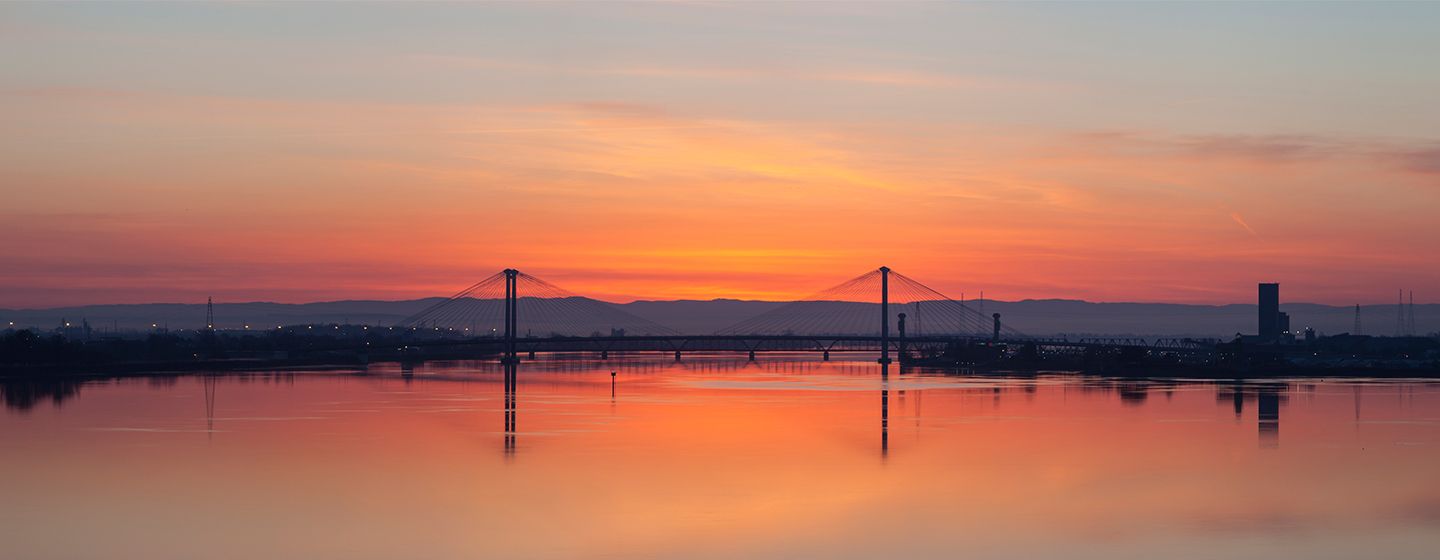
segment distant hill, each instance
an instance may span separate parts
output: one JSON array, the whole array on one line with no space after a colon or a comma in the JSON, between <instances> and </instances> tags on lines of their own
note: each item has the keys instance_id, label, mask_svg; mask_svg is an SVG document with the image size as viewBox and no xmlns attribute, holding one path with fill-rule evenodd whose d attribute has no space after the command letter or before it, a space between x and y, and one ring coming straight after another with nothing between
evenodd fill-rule
<instances>
[{"instance_id":1,"label":"distant hill","mask_svg":"<svg viewBox=\"0 0 1440 560\"><path fill-rule=\"evenodd\" d=\"M984 313L1001 313L1004 324L1030 335L1135 335L1229 337L1238 332L1253 333L1257 328L1255 304L1203 305L1148 303L1097 303L1074 300L1047 299L1009 302L988 300L984 302ZM440 300L439 298L398 301L342 301L295 304L265 303L215 303L216 328L272 328L277 325L313 323L342 323L392 325ZM151 323L175 329L203 328L206 306L202 304L157 304L99 305L46 309L0 309L0 328L12 320L18 327L55 328L65 319L78 324L82 319L101 332L117 328L123 331L149 330ZM621 310L685 333L712 333L785 304L777 302L719 299L715 300L641 301L615 305ZM1280 308L1291 315L1293 328L1300 329L1309 326L1326 335L1352 331L1355 308L1305 303L1284 303ZM1394 335L1396 326L1396 305L1362 306L1363 331L1368 334ZM1440 330L1440 304L1416 305L1416 327L1421 334ZM912 332L925 333L925 315L921 313L911 318ZM605 325L596 325L594 329L604 331Z\"/></svg>"},{"instance_id":2,"label":"distant hill","mask_svg":"<svg viewBox=\"0 0 1440 560\"><path fill-rule=\"evenodd\" d=\"M1030 335L1131 335L1186 336L1228 338L1239 332L1254 333L1258 329L1257 306L1252 304L1204 305L1149 303L1098 303L1075 300L1047 299L1009 302L986 300L983 304L985 314L1001 313L1004 324ZM712 300L708 301L656 301L636 302L621 306L631 313L684 332L713 332L782 305L778 302ZM1351 332L1354 320L1354 307L1288 302L1280 308L1291 315L1292 328L1299 330L1309 326L1324 334ZM1395 334L1396 306L1392 305L1361 306L1364 333L1386 335ZM1416 328L1421 334L1440 330L1440 305L1415 305ZM911 331L924 334L925 316L911 311Z\"/></svg>"}]
</instances>

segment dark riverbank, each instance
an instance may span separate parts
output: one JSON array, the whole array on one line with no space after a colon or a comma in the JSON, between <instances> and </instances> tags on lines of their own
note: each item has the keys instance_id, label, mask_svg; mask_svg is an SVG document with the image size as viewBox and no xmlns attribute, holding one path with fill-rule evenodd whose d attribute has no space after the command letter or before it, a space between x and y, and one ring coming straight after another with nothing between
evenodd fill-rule
<instances>
[{"instance_id":1,"label":"dark riverbank","mask_svg":"<svg viewBox=\"0 0 1440 560\"><path fill-rule=\"evenodd\" d=\"M56 334L45 335L28 330L8 331L0 336L0 377L19 377L113 375L143 375L172 372L217 371L251 371L284 368L332 368L361 367L372 361L394 361L404 359L480 359L494 357L493 351L462 344L445 344L421 349L414 344L434 342L437 337L429 333L345 325L297 325L265 331L192 331L158 332L128 337L73 337Z\"/></svg>"},{"instance_id":2,"label":"dark riverbank","mask_svg":"<svg viewBox=\"0 0 1440 560\"><path fill-rule=\"evenodd\" d=\"M47 336L24 330L0 334L0 378L24 378L151 375L172 373L272 371L279 369L330 369L363 368L373 362L492 359L497 357L487 339L449 337L425 331L383 329L346 325L299 325L267 331L218 332L214 331L159 332L127 338L75 338L52 334ZM1142 346L1094 347L1057 353L1032 342L1019 347L969 343L896 356L901 366L982 373L1070 372L1117 377L1184 377L1202 379L1268 378L1296 376L1321 377L1440 377L1440 361L1433 339L1417 337L1406 338L1332 337L1307 345L1248 345L1224 343L1211 348L1146 348Z\"/></svg>"}]
</instances>

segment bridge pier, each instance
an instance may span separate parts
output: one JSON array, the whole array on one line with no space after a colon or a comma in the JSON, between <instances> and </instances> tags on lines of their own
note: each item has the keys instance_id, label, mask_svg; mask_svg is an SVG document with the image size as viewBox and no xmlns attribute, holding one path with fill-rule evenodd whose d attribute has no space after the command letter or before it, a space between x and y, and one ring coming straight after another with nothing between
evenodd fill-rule
<instances>
[{"instance_id":1,"label":"bridge pier","mask_svg":"<svg viewBox=\"0 0 1440 560\"><path fill-rule=\"evenodd\" d=\"M681 361L681 351L677 350L674 353L674 360L677 362Z\"/></svg>"},{"instance_id":2,"label":"bridge pier","mask_svg":"<svg viewBox=\"0 0 1440 560\"><path fill-rule=\"evenodd\" d=\"M603 360L608 360L608 350L602 350L601 353L600 358Z\"/></svg>"},{"instance_id":3,"label":"bridge pier","mask_svg":"<svg viewBox=\"0 0 1440 560\"><path fill-rule=\"evenodd\" d=\"M754 350L750 350L748 353L748 357L749 361L755 361L756 359L756 354Z\"/></svg>"},{"instance_id":4,"label":"bridge pier","mask_svg":"<svg viewBox=\"0 0 1440 560\"><path fill-rule=\"evenodd\" d=\"M829 361L830 359L830 354L829 350L824 350L822 356L822 361Z\"/></svg>"},{"instance_id":5,"label":"bridge pier","mask_svg":"<svg viewBox=\"0 0 1440 560\"><path fill-rule=\"evenodd\" d=\"M528 359L533 360L537 359L536 358L536 351L532 350L528 352Z\"/></svg>"},{"instance_id":6,"label":"bridge pier","mask_svg":"<svg viewBox=\"0 0 1440 560\"><path fill-rule=\"evenodd\" d=\"M906 321L907 315L901 312L898 316L897 330L898 332L898 345L897 358L902 365L906 362Z\"/></svg>"}]
</instances>

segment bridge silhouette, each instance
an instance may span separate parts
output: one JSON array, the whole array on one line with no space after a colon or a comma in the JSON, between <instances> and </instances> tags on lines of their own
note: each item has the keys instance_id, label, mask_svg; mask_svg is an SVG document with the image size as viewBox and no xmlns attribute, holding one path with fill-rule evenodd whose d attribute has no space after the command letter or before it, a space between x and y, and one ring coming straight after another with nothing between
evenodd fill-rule
<instances>
[{"instance_id":1,"label":"bridge silhouette","mask_svg":"<svg viewBox=\"0 0 1440 560\"><path fill-rule=\"evenodd\" d=\"M397 325L425 336L414 341L411 347L467 346L498 355L503 363L517 363L522 355L532 358L540 352L594 353L603 359L616 352L672 352L678 361L686 352L744 352L753 360L758 352L814 352L827 361L832 352L875 352L879 363L890 364L892 355L933 354L953 345L988 346L1025 345L1037 351L1056 352L1162 348L1177 352L1199 350L1200 345L1178 340L1105 339L1071 340L1033 337L1002 323L999 313L988 317L974 308L887 267L882 267L714 332L686 334L628 312L614 304L576 294L537 277L511 268L498 272L406 318Z\"/></svg>"},{"instance_id":2,"label":"bridge silhouette","mask_svg":"<svg viewBox=\"0 0 1440 560\"><path fill-rule=\"evenodd\" d=\"M580 353L606 360L615 352L672 352L678 363L685 352L745 352L753 363L758 352L804 352L817 354L827 362L835 351L876 353L881 384L879 391L880 453L883 460L889 454L890 376L892 352L903 367L911 353L936 355L954 348L980 346L984 355L997 356L1014 344L1036 353L1126 353L1153 349L1142 339L1073 340L1034 338L1002 323L999 313L990 316L885 266L833 286L710 333L683 333L628 312L614 304L581 296L513 268L500 271L404 319L397 327L413 330L412 347L464 345L497 357L504 372L504 450L507 461L516 454L519 410L519 366L522 354L533 359L538 352ZM1171 353L1202 352L1201 346L1175 340L1160 340L1153 345ZM583 364L584 371L590 371L594 364Z\"/></svg>"}]
</instances>

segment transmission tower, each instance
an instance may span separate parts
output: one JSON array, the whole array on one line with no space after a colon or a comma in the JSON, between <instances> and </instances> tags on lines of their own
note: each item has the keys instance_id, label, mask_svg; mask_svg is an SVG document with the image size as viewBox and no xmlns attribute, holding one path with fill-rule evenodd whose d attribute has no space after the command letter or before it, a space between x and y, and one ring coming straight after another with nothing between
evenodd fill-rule
<instances>
[{"instance_id":1,"label":"transmission tower","mask_svg":"<svg viewBox=\"0 0 1440 560\"><path fill-rule=\"evenodd\" d=\"M1416 336L1417 332L1415 322L1415 307L1413 293L1413 289L1409 293L1409 311L1407 331L1410 336Z\"/></svg>"},{"instance_id":2,"label":"transmission tower","mask_svg":"<svg viewBox=\"0 0 1440 560\"><path fill-rule=\"evenodd\" d=\"M213 332L214 328L213 297L207 297L206 322L206 329Z\"/></svg>"},{"instance_id":3,"label":"transmission tower","mask_svg":"<svg viewBox=\"0 0 1440 560\"><path fill-rule=\"evenodd\" d=\"M1405 319L1404 296L1404 289L1399 289L1397 297L1397 313L1396 336L1405 336Z\"/></svg>"},{"instance_id":4,"label":"transmission tower","mask_svg":"<svg viewBox=\"0 0 1440 560\"><path fill-rule=\"evenodd\" d=\"M1363 333L1361 318L1361 309L1359 304L1356 304L1354 310L1354 323L1352 331L1356 335L1362 335Z\"/></svg>"}]
</instances>

